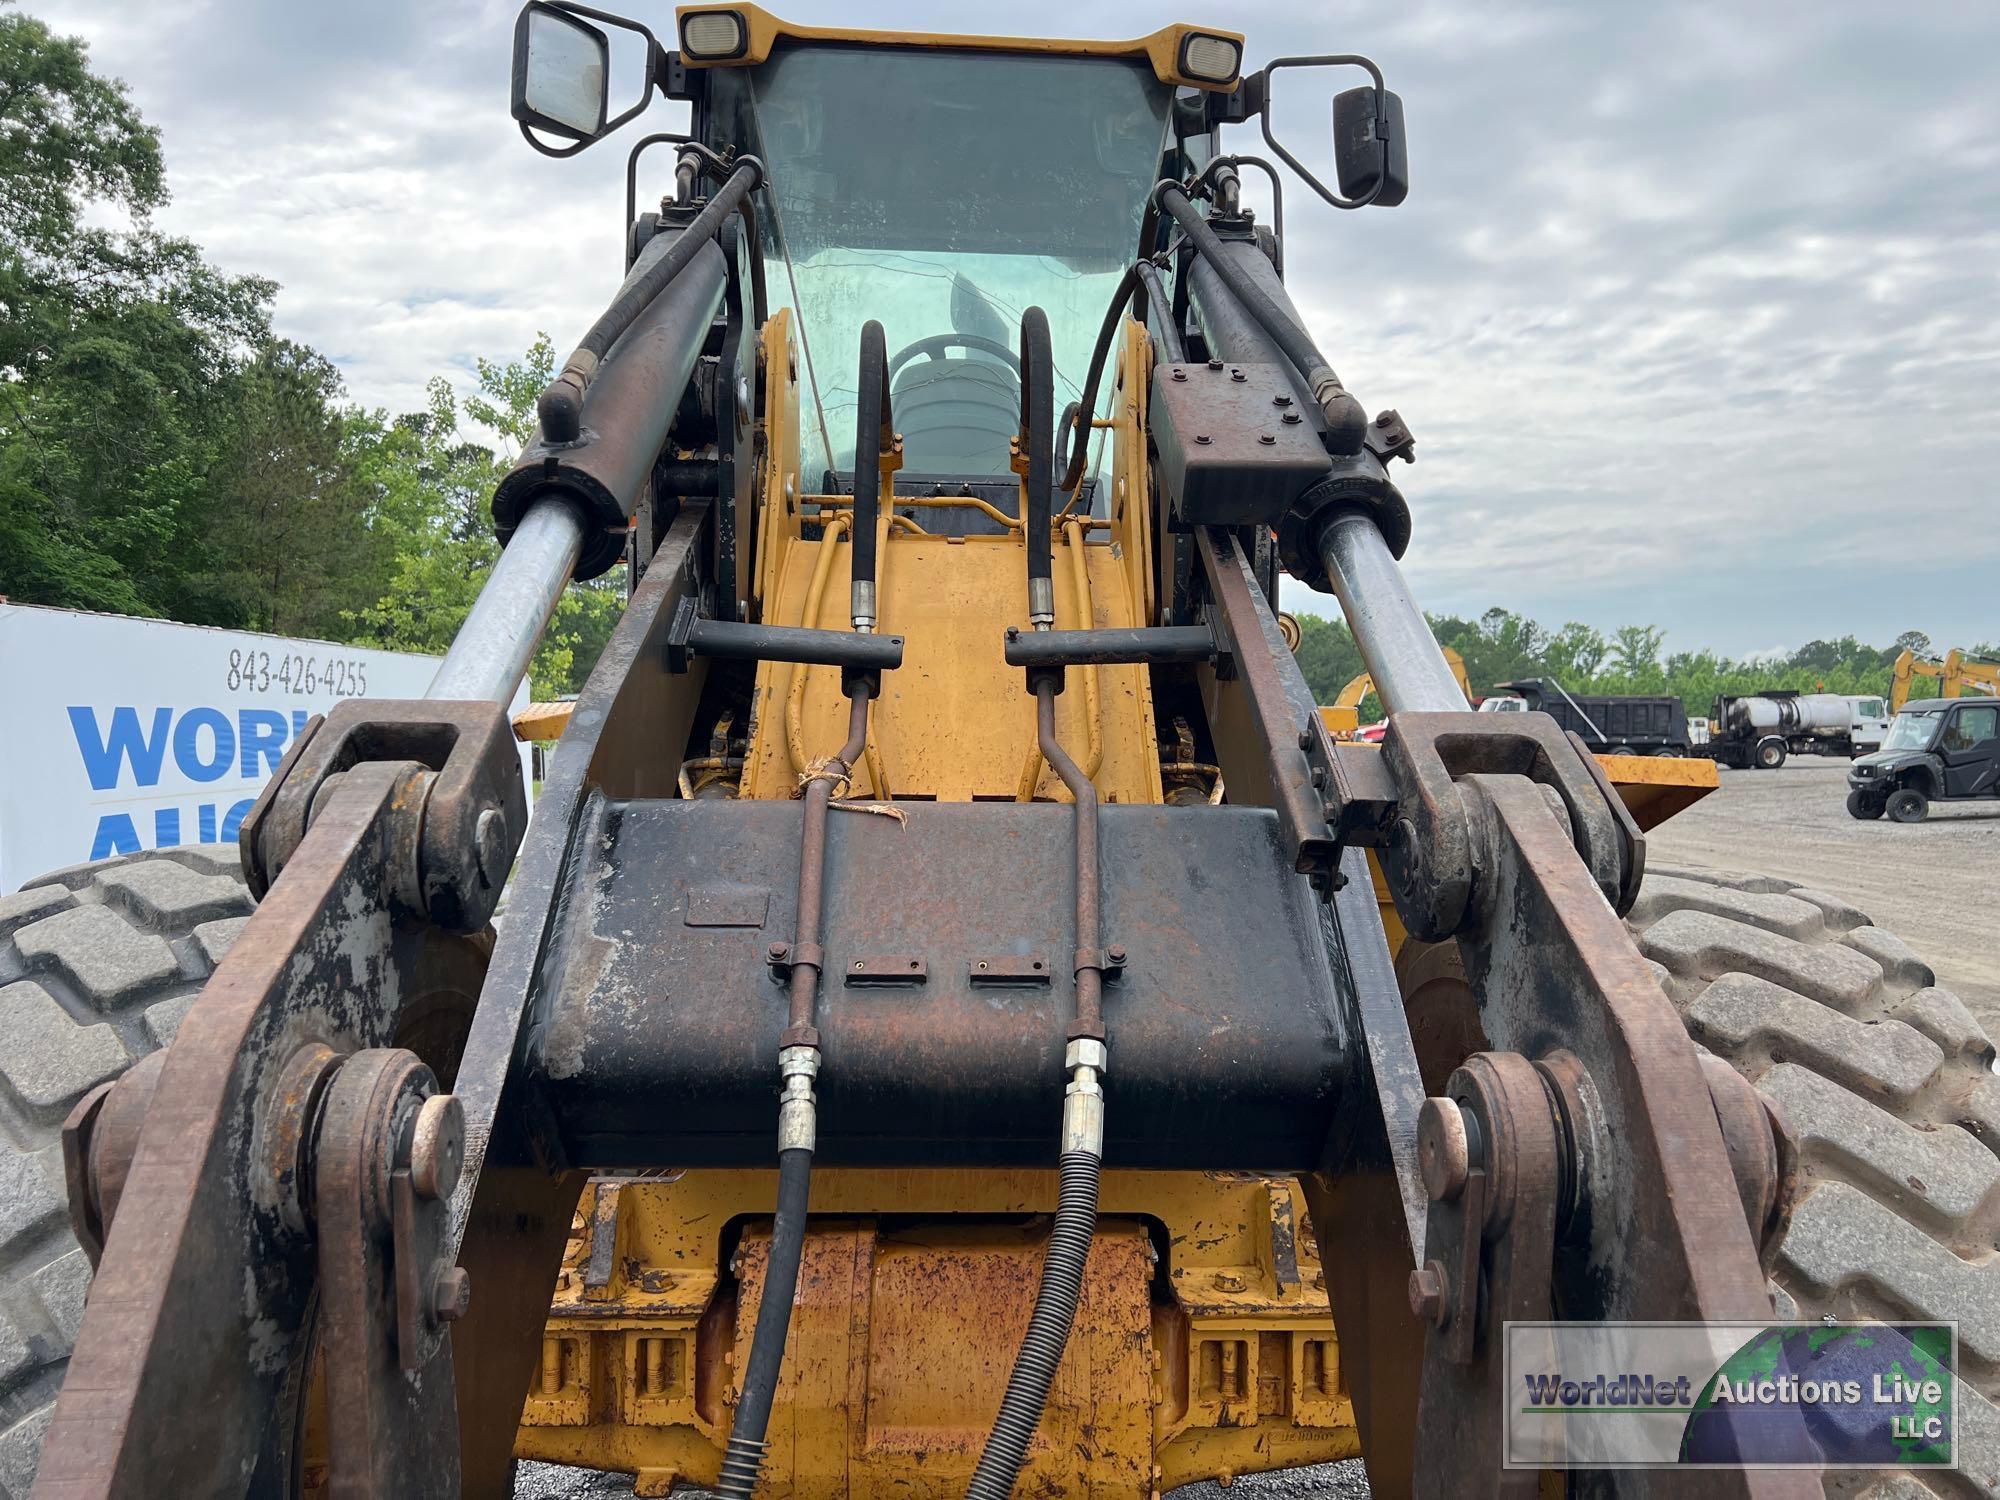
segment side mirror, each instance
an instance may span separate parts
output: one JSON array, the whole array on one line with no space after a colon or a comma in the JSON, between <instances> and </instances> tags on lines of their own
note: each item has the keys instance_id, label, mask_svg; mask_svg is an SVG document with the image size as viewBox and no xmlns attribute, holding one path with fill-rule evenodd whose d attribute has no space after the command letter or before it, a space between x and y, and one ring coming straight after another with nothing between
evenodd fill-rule
<instances>
[{"instance_id":1,"label":"side mirror","mask_svg":"<svg viewBox=\"0 0 2000 1500\"><path fill-rule=\"evenodd\" d=\"M1407 196L1409 181L1407 150L1402 100L1393 91L1379 90L1381 112L1377 112L1378 89L1364 86L1342 91L1333 99L1333 135L1339 191L1344 197L1383 207L1398 206Z\"/></svg>"},{"instance_id":2,"label":"side mirror","mask_svg":"<svg viewBox=\"0 0 2000 1500\"><path fill-rule=\"evenodd\" d=\"M1272 60L1256 78L1244 80L1252 111L1260 115L1265 143L1329 205L1342 209L1401 204L1408 192L1408 168L1401 99L1384 87L1381 71L1372 61L1359 55L1292 56ZM1372 84L1340 92L1333 100L1334 147L1339 193L1330 189L1274 137L1272 122L1274 77L1284 68L1355 67L1367 72Z\"/></svg>"},{"instance_id":3,"label":"side mirror","mask_svg":"<svg viewBox=\"0 0 2000 1500\"><path fill-rule=\"evenodd\" d=\"M544 155L572 157L646 110L666 70L667 56L650 30L641 24L579 4L528 0L517 21L513 59L511 112L528 143ZM612 71L611 40L592 20L635 36L643 45L643 87L636 104L607 120ZM558 138L555 146L539 137L537 130Z\"/></svg>"},{"instance_id":4,"label":"side mirror","mask_svg":"<svg viewBox=\"0 0 2000 1500\"><path fill-rule=\"evenodd\" d=\"M575 142L589 143L605 132L609 97L610 45L605 33L569 11L538 0L531 0L517 20L513 59L512 116L525 127L534 127Z\"/></svg>"}]
</instances>

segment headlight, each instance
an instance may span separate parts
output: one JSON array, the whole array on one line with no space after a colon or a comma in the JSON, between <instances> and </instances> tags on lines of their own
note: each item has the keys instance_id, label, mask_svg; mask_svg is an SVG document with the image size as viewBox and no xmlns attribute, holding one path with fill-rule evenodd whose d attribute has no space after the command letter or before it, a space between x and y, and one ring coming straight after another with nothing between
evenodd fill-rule
<instances>
[{"instance_id":1,"label":"headlight","mask_svg":"<svg viewBox=\"0 0 2000 1500\"><path fill-rule=\"evenodd\" d=\"M704 62L723 61L741 56L747 49L748 29L742 14L727 10L694 11L683 16L680 23L682 50L689 58Z\"/></svg>"},{"instance_id":2,"label":"headlight","mask_svg":"<svg viewBox=\"0 0 2000 1500\"><path fill-rule=\"evenodd\" d=\"M1241 50L1240 43L1230 38L1209 34L1191 33L1182 42L1180 69L1187 77L1213 83L1228 83L1235 79L1239 70Z\"/></svg>"}]
</instances>

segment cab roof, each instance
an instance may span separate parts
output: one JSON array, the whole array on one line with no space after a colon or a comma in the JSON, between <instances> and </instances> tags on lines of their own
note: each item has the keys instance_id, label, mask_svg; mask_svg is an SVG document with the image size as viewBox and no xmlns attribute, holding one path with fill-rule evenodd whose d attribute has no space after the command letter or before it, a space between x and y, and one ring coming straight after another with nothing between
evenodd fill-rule
<instances>
[{"instance_id":1,"label":"cab roof","mask_svg":"<svg viewBox=\"0 0 2000 1500\"><path fill-rule=\"evenodd\" d=\"M1957 706L1976 706L2000 703L2000 698L1969 696L1963 696L1956 698L1934 698L1906 701L1901 712L1917 711L1934 712Z\"/></svg>"},{"instance_id":2,"label":"cab roof","mask_svg":"<svg viewBox=\"0 0 2000 1500\"><path fill-rule=\"evenodd\" d=\"M684 35L689 18L718 13L731 13L743 21L742 47L727 57L702 57L682 48L682 64L688 68L749 66L765 62L778 40L859 45L880 48L931 49L1008 52L1054 56L1144 59L1163 83L1225 93L1236 86L1241 74L1243 34L1222 28L1173 22L1143 37L1109 41L876 30L806 25L784 20L751 3L713 0L677 7L677 34ZM1190 71L1188 43L1199 37L1234 44L1236 69L1227 80Z\"/></svg>"}]
</instances>

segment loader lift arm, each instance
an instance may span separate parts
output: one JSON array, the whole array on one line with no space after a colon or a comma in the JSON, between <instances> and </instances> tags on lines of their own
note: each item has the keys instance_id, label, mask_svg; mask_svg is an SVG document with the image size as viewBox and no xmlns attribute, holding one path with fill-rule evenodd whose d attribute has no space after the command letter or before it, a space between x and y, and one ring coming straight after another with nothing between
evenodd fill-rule
<instances>
[{"instance_id":1,"label":"loader lift arm","mask_svg":"<svg viewBox=\"0 0 2000 1500\"><path fill-rule=\"evenodd\" d=\"M495 497L508 548L426 703L350 703L302 738L243 826L246 868L269 893L159 1069L127 1079L130 1136L73 1141L73 1198L103 1211L123 1184L37 1491L52 1497L281 1491L297 1458L292 1429L316 1350L331 1384L335 1495L500 1495L548 1288L586 1170L657 1157L769 1160L766 1130L696 1137L685 1119L642 1120L603 1095L617 1060L653 1099L686 1027L634 999L660 953L720 975L763 1090L782 1009L743 1005L746 983L818 956L773 950L729 914L661 923L656 905L688 849L799 874L798 917L809 863L788 806L682 799L675 788L703 680L720 660L832 660L859 674L885 666L857 573L854 632L771 631L739 618L751 466L717 466L735 491L657 503L665 458L697 436L675 425L704 347L740 348L751 316L734 178L638 256L615 327L566 366L542 435ZM1157 627L1041 646L1037 698L1053 698L1063 660L1190 662L1233 806L1203 810L1223 889L1199 898L1167 874L1181 840L1149 808L909 805L894 865L871 865L887 903L922 907L960 975L1009 891L956 919L926 883L964 865L964 831L1006 817L1033 869L1085 869L1082 839L1125 851L1102 865L1105 922L1127 921L1176 963L1267 964L1273 1007L1243 1038L1230 1079L1274 1124L1255 1161L1305 1181L1341 1334L1361 1352L1355 1404L1380 1492L1517 1493L1535 1478L1498 1465L1502 1318L1752 1319L1769 1316L1759 1253L1783 1221L1778 1129L1744 1084L1709 1073L1618 921L1643 871L1644 841L1582 746L1541 715L1473 715L1397 567L1410 521L1384 465L1411 445L1392 413L1368 423L1312 342L1241 211L1193 207L1212 186L1198 175L1152 195L1181 229L1188 304L1211 359L1157 368L1150 417L1175 531L1191 539L1190 590ZM935 964L937 1009L828 1022L815 1148L831 1159L954 1163L977 1151L1040 1162L1052 1136L1048 1069L1016 1079L996 1059L1063 1057L1060 995L1006 1012L1004 1036L926 1019L976 1015ZM1170 1101L1193 1062L1145 959L1096 933L1080 874L1074 912L1007 908L1075 951L1072 1075L1101 1068L1100 1025L1118 1062L1105 1150L1143 1138L1172 1161L1225 1163L1244 1144L1174 1127ZM663 520L630 604L579 703L525 844L522 790L503 711L566 580L609 567L635 514ZM1362 867L1374 849L1411 933L1460 943L1491 1050L1468 1059L1439 1098L1425 1099ZM1391 721L1380 755L1334 744L1276 623L1261 549L1272 531L1292 573L1337 594ZM450 1092L390 1041L415 957L431 933L483 926L512 867L516 893ZM1184 426L1239 383L1304 420L1263 459L1211 466ZM1023 424L1030 625L1051 624L1047 418ZM837 864L885 836L876 819L833 819L826 856ZM1721 1494L1804 1495L1789 1473L1717 1473ZM1229 935L1233 915L1253 909L1284 941L1260 955ZM829 881L829 926L867 916ZM930 1108L928 1134L899 1139L884 1124ZM686 180L719 170L711 151L688 153Z\"/></svg>"}]
</instances>

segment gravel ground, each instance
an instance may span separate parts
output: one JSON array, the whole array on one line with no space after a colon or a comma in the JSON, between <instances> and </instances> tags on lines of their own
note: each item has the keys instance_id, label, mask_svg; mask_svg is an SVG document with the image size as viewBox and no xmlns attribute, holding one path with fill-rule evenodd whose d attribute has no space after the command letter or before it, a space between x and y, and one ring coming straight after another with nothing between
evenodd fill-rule
<instances>
[{"instance_id":1,"label":"gravel ground","mask_svg":"<svg viewBox=\"0 0 2000 1500\"><path fill-rule=\"evenodd\" d=\"M1855 820L1844 811L1846 760L1800 757L1776 771L1722 769L1720 789L1648 834L1648 863L1653 868L1696 865L1713 869L1780 876L1815 886L1853 902L1880 926L1903 939L1974 1012L1989 1032L2000 1035L2000 803L1989 801L1934 804L1927 822L1914 825Z\"/></svg>"}]
</instances>

